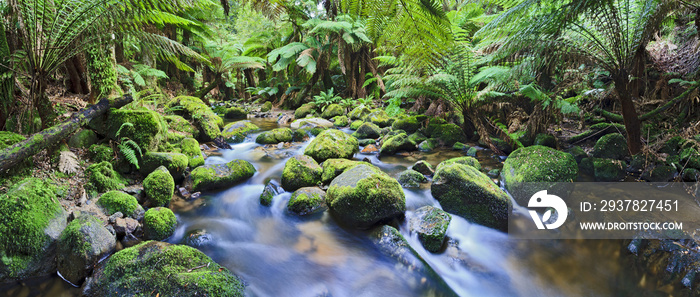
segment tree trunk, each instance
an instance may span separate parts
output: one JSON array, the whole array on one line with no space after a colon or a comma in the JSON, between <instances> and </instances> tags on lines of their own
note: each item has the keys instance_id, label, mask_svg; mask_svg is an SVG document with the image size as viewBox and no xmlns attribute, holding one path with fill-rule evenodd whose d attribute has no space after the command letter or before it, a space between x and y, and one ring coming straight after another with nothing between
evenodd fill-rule
<instances>
[{"instance_id":1,"label":"tree trunk","mask_svg":"<svg viewBox=\"0 0 700 297\"><path fill-rule=\"evenodd\" d=\"M629 151L632 156L640 152L642 148L641 137L641 128L640 121L633 102L632 97L629 92L630 84L627 72L625 70L621 70L617 75L613 75L613 79L615 83L615 87L621 106L623 119L627 135L627 142Z\"/></svg>"},{"instance_id":2,"label":"tree trunk","mask_svg":"<svg viewBox=\"0 0 700 297\"><path fill-rule=\"evenodd\" d=\"M121 38L117 38L115 41L114 50L115 48L115 59L117 64L122 63L126 61L125 55L124 52L123 40Z\"/></svg>"},{"instance_id":3,"label":"tree trunk","mask_svg":"<svg viewBox=\"0 0 700 297\"><path fill-rule=\"evenodd\" d=\"M79 57L76 55L65 62L66 67L68 71L69 76L71 83L71 87L70 91L76 94L87 94L90 92L89 88L87 84L85 69L82 64Z\"/></svg>"},{"instance_id":4,"label":"tree trunk","mask_svg":"<svg viewBox=\"0 0 700 297\"><path fill-rule=\"evenodd\" d=\"M35 134L23 141L6 148L0 152L0 174L4 173L18 163L48 147L52 146L62 140L92 119L107 112L111 106L113 108L118 108L134 100L129 96L125 96L111 102L104 98L96 104L86 108L75 114L67 120L59 124Z\"/></svg>"}]
</instances>

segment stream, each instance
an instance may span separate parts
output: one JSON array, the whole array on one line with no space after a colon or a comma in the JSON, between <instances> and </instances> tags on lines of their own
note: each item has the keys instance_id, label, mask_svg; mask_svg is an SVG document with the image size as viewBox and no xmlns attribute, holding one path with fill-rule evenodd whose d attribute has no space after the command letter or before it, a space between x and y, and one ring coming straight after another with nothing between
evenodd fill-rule
<instances>
[{"instance_id":1,"label":"stream","mask_svg":"<svg viewBox=\"0 0 700 297\"><path fill-rule=\"evenodd\" d=\"M257 173L249 180L223 191L202 194L201 198L191 201L174 199L171 206L178 218L177 231L167 242L182 243L191 232L202 231L208 240L198 248L220 264L245 280L247 296L335 296L445 296L439 287L424 286L425 279L402 278L405 267L381 253L368 237L369 232L346 229L337 225L327 212L303 218L287 213L286 204L292 194L288 192L275 196L271 207L261 206L259 197L268 179L280 179L285 162L293 155L301 154L310 141L281 148L267 149L253 142L257 134L253 134L245 141L206 159L207 164L225 163L235 159L247 160L256 167ZM454 214L447 233L450 243L445 253L435 254L426 251L404 221L399 230L410 244L459 296L605 296L626 295L643 289L637 279L626 279L622 257L625 251L623 241L601 240L563 240L543 241L510 239L506 233L471 223ZM425 160L435 166L443 160L460 156L461 152L440 149L430 153L413 153L379 158L375 155L355 154L356 161L366 159L393 177L419 160ZM26 281L24 286L17 286L0 292L9 296L79 296L80 290L55 277ZM405 189L408 218L419 207L427 205L439 207L439 203L431 196L429 182L418 189ZM486 171L500 167L501 158L481 149L477 157ZM250 119L265 131L278 127L274 119Z\"/></svg>"}]
</instances>

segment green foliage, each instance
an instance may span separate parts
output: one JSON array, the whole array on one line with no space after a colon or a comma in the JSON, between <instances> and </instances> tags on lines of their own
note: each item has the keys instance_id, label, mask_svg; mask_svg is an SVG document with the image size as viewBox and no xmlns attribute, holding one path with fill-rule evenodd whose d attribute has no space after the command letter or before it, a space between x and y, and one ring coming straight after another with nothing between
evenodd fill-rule
<instances>
[{"instance_id":1,"label":"green foliage","mask_svg":"<svg viewBox=\"0 0 700 297\"><path fill-rule=\"evenodd\" d=\"M107 50L98 45L94 45L86 50L87 56L87 66L91 84L92 84L93 92L97 93L96 98L101 99L109 96L117 82L117 71L115 70L115 66L112 62L111 57L107 54Z\"/></svg>"},{"instance_id":2,"label":"green foliage","mask_svg":"<svg viewBox=\"0 0 700 297\"><path fill-rule=\"evenodd\" d=\"M325 109L328 105L337 103L343 98L339 96L334 94L334 92L333 88L331 88L327 91L321 91L318 95L314 96L314 104L321 107L321 111L324 111Z\"/></svg>"},{"instance_id":3,"label":"green foliage","mask_svg":"<svg viewBox=\"0 0 700 297\"><path fill-rule=\"evenodd\" d=\"M127 137L120 137L121 132L123 128L128 127L134 128L133 124L128 122L124 122L116 132L116 138L120 140L117 141L117 148L129 163L133 165L139 170L139 158L143 157L142 151L140 147L136 142L132 140Z\"/></svg>"},{"instance_id":4,"label":"green foliage","mask_svg":"<svg viewBox=\"0 0 700 297\"><path fill-rule=\"evenodd\" d=\"M397 97L394 97L387 100L388 105L385 109L385 112L391 117L395 117L405 113L403 109L400 108L402 102L401 98Z\"/></svg>"}]
</instances>

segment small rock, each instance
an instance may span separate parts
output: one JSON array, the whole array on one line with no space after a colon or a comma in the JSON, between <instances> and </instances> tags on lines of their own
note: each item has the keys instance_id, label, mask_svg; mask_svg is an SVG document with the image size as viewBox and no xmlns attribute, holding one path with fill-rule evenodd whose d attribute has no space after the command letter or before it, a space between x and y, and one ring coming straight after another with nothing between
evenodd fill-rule
<instances>
[{"instance_id":1,"label":"small rock","mask_svg":"<svg viewBox=\"0 0 700 297\"><path fill-rule=\"evenodd\" d=\"M196 193L192 193L191 197L190 195L190 200L194 200L199 198L201 196L201 192L194 192Z\"/></svg>"},{"instance_id":2,"label":"small rock","mask_svg":"<svg viewBox=\"0 0 700 297\"><path fill-rule=\"evenodd\" d=\"M423 183L428 181L426 177L422 174L414 170L410 169L404 171L400 173L397 179L399 183L402 187L409 188L416 188L420 187L420 183Z\"/></svg>"},{"instance_id":3,"label":"small rock","mask_svg":"<svg viewBox=\"0 0 700 297\"><path fill-rule=\"evenodd\" d=\"M137 237L130 233L126 234L125 235L120 242L124 248L126 248L134 246L142 242L143 241L137 238Z\"/></svg>"},{"instance_id":4,"label":"small rock","mask_svg":"<svg viewBox=\"0 0 700 297\"><path fill-rule=\"evenodd\" d=\"M137 229L139 225L138 221L135 220L131 218L117 218L114 224L114 228L117 235L119 236L123 236L127 234L131 234Z\"/></svg>"},{"instance_id":5,"label":"small rock","mask_svg":"<svg viewBox=\"0 0 700 297\"><path fill-rule=\"evenodd\" d=\"M435 253L440 251L446 239L446 232L451 220L451 216L442 210L431 206L425 206L416 210L413 217L410 220L410 231L418 233L418 239L428 251Z\"/></svg>"},{"instance_id":6,"label":"small rock","mask_svg":"<svg viewBox=\"0 0 700 297\"><path fill-rule=\"evenodd\" d=\"M428 162L421 160L422 161L418 161L410 168L412 169L424 175L425 175L429 176L434 174L434 170L432 166Z\"/></svg>"},{"instance_id":7,"label":"small rock","mask_svg":"<svg viewBox=\"0 0 700 297\"><path fill-rule=\"evenodd\" d=\"M379 151L379 150L376 145L372 144L370 144L366 146L361 150L361 153L375 153Z\"/></svg>"},{"instance_id":8,"label":"small rock","mask_svg":"<svg viewBox=\"0 0 700 297\"><path fill-rule=\"evenodd\" d=\"M196 248L200 248L206 246L211 245L213 241L213 237L210 233L203 229L200 229L189 232L182 241L183 244Z\"/></svg>"},{"instance_id":9,"label":"small rock","mask_svg":"<svg viewBox=\"0 0 700 297\"><path fill-rule=\"evenodd\" d=\"M111 224L115 224L116 220L119 218L123 218L124 216L121 212L117 212L108 217L108 222Z\"/></svg>"},{"instance_id":10,"label":"small rock","mask_svg":"<svg viewBox=\"0 0 700 297\"><path fill-rule=\"evenodd\" d=\"M284 191L278 182L274 180L269 180L266 184L264 189L260 197L260 201L261 205L268 206L270 206L274 197Z\"/></svg>"},{"instance_id":11,"label":"small rock","mask_svg":"<svg viewBox=\"0 0 700 297\"><path fill-rule=\"evenodd\" d=\"M188 198L190 196L190 192L184 187L181 187L178 189L181 196L185 198Z\"/></svg>"}]
</instances>

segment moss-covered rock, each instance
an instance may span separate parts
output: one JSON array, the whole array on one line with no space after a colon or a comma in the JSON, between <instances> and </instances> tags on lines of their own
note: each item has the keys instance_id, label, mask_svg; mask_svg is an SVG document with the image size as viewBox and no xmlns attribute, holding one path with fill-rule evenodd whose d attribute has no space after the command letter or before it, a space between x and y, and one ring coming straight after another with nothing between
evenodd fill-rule
<instances>
[{"instance_id":1,"label":"moss-covered rock","mask_svg":"<svg viewBox=\"0 0 700 297\"><path fill-rule=\"evenodd\" d=\"M370 122L375 124L380 127L387 127L391 126L394 120L393 118L389 117L389 115L383 110L374 110L362 119L366 122Z\"/></svg>"},{"instance_id":2,"label":"moss-covered rock","mask_svg":"<svg viewBox=\"0 0 700 297\"><path fill-rule=\"evenodd\" d=\"M419 132L415 132L415 133L409 135L409 141L418 145L419 144L428 139L423 133Z\"/></svg>"},{"instance_id":3,"label":"moss-covered rock","mask_svg":"<svg viewBox=\"0 0 700 297\"><path fill-rule=\"evenodd\" d=\"M112 164L104 160L103 162L90 165L85 171L85 172L88 177L89 184L98 192L106 192L106 191L123 189L125 186L125 181L113 168Z\"/></svg>"},{"instance_id":4,"label":"moss-covered rock","mask_svg":"<svg viewBox=\"0 0 700 297\"><path fill-rule=\"evenodd\" d=\"M269 112L272 108L272 102L268 101L269 102L265 102L261 107L261 112Z\"/></svg>"},{"instance_id":5,"label":"moss-covered rock","mask_svg":"<svg viewBox=\"0 0 700 297\"><path fill-rule=\"evenodd\" d=\"M331 158L351 158L355 153L359 151L359 145L357 139L338 130L325 130L318 135L307 147L304 152L304 154L312 157L319 163Z\"/></svg>"},{"instance_id":6,"label":"moss-covered rock","mask_svg":"<svg viewBox=\"0 0 700 297\"><path fill-rule=\"evenodd\" d=\"M302 216L312 214L316 212L321 211L325 208L325 199L326 193L318 187L304 187L294 191L287 205L287 210L292 213Z\"/></svg>"},{"instance_id":7,"label":"moss-covered rock","mask_svg":"<svg viewBox=\"0 0 700 297\"><path fill-rule=\"evenodd\" d=\"M414 212L413 217L409 220L410 230L418 234L418 238L425 249L433 253L439 252L446 240L446 235L447 229L451 221L451 215L437 208L430 206L425 206L418 209Z\"/></svg>"},{"instance_id":8,"label":"moss-covered rock","mask_svg":"<svg viewBox=\"0 0 700 297\"><path fill-rule=\"evenodd\" d=\"M163 125L164 121L158 113L148 110L139 110L111 109L110 112L107 127L107 135L112 139L117 140L126 137L136 142L142 150L156 150L160 142L164 140L167 130ZM120 132L118 139L117 132Z\"/></svg>"},{"instance_id":9,"label":"moss-covered rock","mask_svg":"<svg viewBox=\"0 0 700 297\"><path fill-rule=\"evenodd\" d=\"M58 248L56 261L58 271L62 277L74 284L79 285L89 274L102 258L111 253L116 247L116 241L115 236L104 227L104 223L100 221L91 215L84 214L79 216L68 224L60 236L58 242Z\"/></svg>"},{"instance_id":10,"label":"moss-covered rock","mask_svg":"<svg viewBox=\"0 0 700 297\"><path fill-rule=\"evenodd\" d=\"M98 163L107 161L108 162L113 160L115 156L115 152L110 146L106 145L102 145L94 144L89 147L88 152L89 156L93 162Z\"/></svg>"},{"instance_id":11,"label":"moss-covered rock","mask_svg":"<svg viewBox=\"0 0 700 297\"><path fill-rule=\"evenodd\" d=\"M469 145L464 144L460 142L455 142L455 143L452 147L453 150L464 151L466 151L471 148Z\"/></svg>"},{"instance_id":12,"label":"moss-covered rock","mask_svg":"<svg viewBox=\"0 0 700 297\"><path fill-rule=\"evenodd\" d=\"M579 146L575 146L567 150L566 151L566 152L572 155L578 164L579 163L585 158L588 158L588 154Z\"/></svg>"},{"instance_id":13,"label":"moss-covered rock","mask_svg":"<svg viewBox=\"0 0 700 297\"><path fill-rule=\"evenodd\" d=\"M298 155L291 158L287 161L283 170L281 182L284 189L291 192L303 187L310 187L315 186L321 182L322 167L312 158L305 155Z\"/></svg>"},{"instance_id":14,"label":"moss-covered rock","mask_svg":"<svg viewBox=\"0 0 700 297\"><path fill-rule=\"evenodd\" d=\"M687 168L683 170L682 175L682 180L686 182L695 182L700 181L700 170L693 168Z\"/></svg>"},{"instance_id":15,"label":"moss-covered rock","mask_svg":"<svg viewBox=\"0 0 700 297\"><path fill-rule=\"evenodd\" d=\"M467 156L463 157L459 157L446 160L439 163L437 167L436 166L436 171L440 169L443 166L456 163L458 164L467 165L473 167L478 170L482 169L481 168L481 165L477 159L473 157Z\"/></svg>"},{"instance_id":16,"label":"moss-covered rock","mask_svg":"<svg viewBox=\"0 0 700 297\"><path fill-rule=\"evenodd\" d=\"M421 128L421 125L416 118L417 117L403 117L405 118L396 119L392 125L392 129L397 130L403 130L408 134L416 132L417 130Z\"/></svg>"},{"instance_id":17,"label":"moss-covered rock","mask_svg":"<svg viewBox=\"0 0 700 297\"><path fill-rule=\"evenodd\" d=\"M205 165L195 168L191 173L193 191L200 191L213 190L230 187L251 177L255 174L256 170L250 162L243 160L234 160L225 164L217 164Z\"/></svg>"},{"instance_id":18,"label":"moss-covered rock","mask_svg":"<svg viewBox=\"0 0 700 297\"><path fill-rule=\"evenodd\" d=\"M264 206L270 206L272 203L274 197L284 192L280 185L277 181L273 180L269 180L266 184L260 197L260 204Z\"/></svg>"},{"instance_id":19,"label":"moss-covered rock","mask_svg":"<svg viewBox=\"0 0 700 297\"><path fill-rule=\"evenodd\" d=\"M224 140L230 143L238 143L243 142L246 136L251 132L256 131L260 129L257 125L253 124L248 120L239 121L228 124L224 127L222 134Z\"/></svg>"},{"instance_id":20,"label":"moss-covered rock","mask_svg":"<svg viewBox=\"0 0 700 297\"><path fill-rule=\"evenodd\" d=\"M643 172L641 179L651 182L666 182L672 180L677 176L678 172L674 167L670 166L662 165L663 166L658 166L650 170Z\"/></svg>"},{"instance_id":21,"label":"moss-covered rock","mask_svg":"<svg viewBox=\"0 0 700 297\"><path fill-rule=\"evenodd\" d=\"M324 110L321 116L322 117L326 119L330 119L334 117L343 115L346 113L344 108L342 107L338 104L329 104Z\"/></svg>"},{"instance_id":22,"label":"moss-covered rock","mask_svg":"<svg viewBox=\"0 0 700 297\"><path fill-rule=\"evenodd\" d=\"M410 168L424 175L429 176L434 174L434 169L432 165L427 162L423 160L419 160Z\"/></svg>"},{"instance_id":23,"label":"moss-covered rock","mask_svg":"<svg viewBox=\"0 0 700 297\"><path fill-rule=\"evenodd\" d=\"M180 132L176 134L186 137L198 138L199 131L197 127L181 116L175 115L168 115L164 117L164 118L170 130Z\"/></svg>"},{"instance_id":24,"label":"moss-covered rock","mask_svg":"<svg viewBox=\"0 0 700 297\"><path fill-rule=\"evenodd\" d=\"M400 133L400 134L387 138L383 143L380 150L380 154L385 155L391 155L399 151L412 151L416 149L416 145L410 141L406 133Z\"/></svg>"},{"instance_id":25,"label":"moss-covered rock","mask_svg":"<svg viewBox=\"0 0 700 297\"><path fill-rule=\"evenodd\" d=\"M211 141L221 136L221 127L223 127L224 121L205 104L199 98L190 96L180 96L172 99L168 104L168 106L173 107L178 105L182 106L184 111L194 122L199 131L199 140L206 142Z\"/></svg>"},{"instance_id":26,"label":"moss-covered rock","mask_svg":"<svg viewBox=\"0 0 700 297\"><path fill-rule=\"evenodd\" d=\"M184 138L180 143L181 153L188 157L188 166L191 168L195 168L199 166L204 165L204 157L202 153L200 148L199 143L196 139L192 138Z\"/></svg>"},{"instance_id":27,"label":"moss-covered rock","mask_svg":"<svg viewBox=\"0 0 700 297\"><path fill-rule=\"evenodd\" d=\"M89 147L97 142L97 136L95 132L91 130L87 129L83 129L73 134L69 140L68 145L75 148L85 148Z\"/></svg>"},{"instance_id":28,"label":"moss-covered rock","mask_svg":"<svg viewBox=\"0 0 700 297\"><path fill-rule=\"evenodd\" d=\"M505 183L505 187L518 203L526 204L529 198L535 193L543 189L542 186L551 185L556 185L556 187L546 189L551 193L564 197L570 191L564 183L574 181L578 175L578 167L576 162L572 155L542 146L532 146L521 148L511 153L504 163L501 174ZM536 187L531 183L539 183Z\"/></svg>"},{"instance_id":29,"label":"moss-covered rock","mask_svg":"<svg viewBox=\"0 0 700 297\"><path fill-rule=\"evenodd\" d=\"M276 144L282 142L291 142L293 137L292 136L292 130L289 128L277 128L272 130L263 132L256 137L256 143L263 144Z\"/></svg>"},{"instance_id":30,"label":"moss-covered rock","mask_svg":"<svg viewBox=\"0 0 700 297\"><path fill-rule=\"evenodd\" d=\"M599 124L592 125L589 130L583 132L570 138L568 143L577 143L581 141L588 140L592 140L594 141L603 136L612 133L616 133L625 134L626 132L624 125L615 123L597 123Z\"/></svg>"},{"instance_id":31,"label":"moss-covered rock","mask_svg":"<svg viewBox=\"0 0 700 297\"><path fill-rule=\"evenodd\" d=\"M362 125L357 128L355 132L353 132L352 136L358 139L375 139L379 137L381 129L375 124L370 122L364 122Z\"/></svg>"},{"instance_id":32,"label":"moss-covered rock","mask_svg":"<svg viewBox=\"0 0 700 297\"><path fill-rule=\"evenodd\" d=\"M361 146L376 145L377 144L377 140L375 139L360 139L359 141L358 139L358 144Z\"/></svg>"},{"instance_id":33,"label":"moss-covered rock","mask_svg":"<svg viewBox=\"0 0 700 297\"><path fill-rule=\"evenodd\" d=\"M185 155L181 153L148 152L142 157L142 165L140 170L143 175L146 175L152 172L158 167L163 166L168 169L168 170L177 183L183 179L183 175L189 163L189 158Z\"/></svg>"},{"instance_id":34,"label":"moss-covered rock","mask_svg":"<svg viewBox=\"0 0 700 297\"><path fill-rule=\"evenodd\" d=\"M177 220L173 212L169 208L163 207L154 207L156 208L151 208L145 213L143 223L144 238L148 240L164 240L170 237L174 232L177 224Z\"/></svg>"},{"instance_id":35,"label":"moss-covered rock","mask_svg":"<svg viewBox=\"0 0 700 297\"><path fill-rule=\"evenodd\" d=\"M133 218L140 217L140 214L143 213L143 208L139 204L135 197L126 193L119 191L110 191L105 193L98 199L97 204L102 207L107 215L111 215L115 213L120 212L125 215Z\"/></svg>"},{"instance_id":36,"label":"moss-covered rock","mask_svg":"<svg viewBox=\"0 0 700 297\"><path fill-rule=\"evenodd\" d=\"M308 115L312 115L316 112L316 108L315 104L311 103L308 103L303 105L295 110L294 117L297 119L305 118Z\"/></svg>"},{"instance_id":37,"label":"moss-covered rock","mask_svg":"<svg viewBox=\"0 0 700 297\"><path fill-rule=\"evenodd\" d=\"M420 187L420 183L424 183L428 181L426 177L422 174L414 170L410 169L401 172L398 176L397 180L402 187L409 188L416 188Z\"/></svg>"},{"instance_id":38,"label":"moss-covered rock","mask_svg":"<svg viewBox=\"0 0 700 297\"><path fill-rule=\"evenodd\" d=\"M625 167L622 161L618 160L608 159L593 158L592 160L593 174L596 181L606 182L619 181L625 177Z\"/></svg>"},{"instance_id":39,"label":"moss-covered rock","mask_svg":"<svg viewBox=\"0 0 700 297\"><path fill-rule=\"evenodd\" d=\"M243 119L247 117L247 112L243 108L236 106L228 108L225 112L223 116L227 119L239 119L243 118Z\"/></svg>"},{"instance_id":40,"label":"moss-covered rock","mask_svg":"<svg viewBox=\"0 0 700 297\"><path fill-rule=\"evenodd\" d=\"M419 143L417 147L419 151L424 152L429 152L433 151L438 144L437 140L433 138L429 138Z\"/></svg>"},{"instance_id":41,"label":"moss-covered rock","mask_svg":"<svg viewBox=\"0 0 700 297\"><path fill-rule=\"evenodd\" d=\"M321 164L323 169L321 179L324 184L328 184L335 178L347 170L363 163L362 162L345 159L328 159Z\"/></svg>"},{"instance_id":42,"label":"moss-covered rock","mask_svg":"<svg viewBox=\"0 0 700 297\"><path fill-rule=\"evenodd\" d=\"M699 169L700 169L700 153L694 148L686 148L681 151L680 156L680 161L682 166L690 168Z\"/></svg>"},{"instance_id":43,"label":"moss-covered rock","mask_svg":"<svg viewBox=\"0 0 700 297\"><path fill-rule=\"evenodd\" d=\"M538 145L550 147L556 149L557 147L557 141L555 137L553 135L544 133L540 133L536 135L533 145Z\"/></svg>"},{"instance_id":44,"label":"moss-covered rock","mask_svg":"<svg viewBox=\"0 0 700 297\"><path fill-rule=\"evenodd\" d=\"M478 149L475 147L471 147L467 150L466 154L467 156L476 157L478 153Z\"/></svg>"},{"instance_id":45,"label":"moss-covered rock","mask_svg":"<svg viewBox=\"0 0 700 297\"><path fill-rule=\"evenodd\" d=\"M358 128L364 124L364 121L360 120L354 120L350 125L350 129L355 130L360 129Z\"/></svg>"},{"instance_id":46,"label":"moss-covered rock","mask_svg":"<svg viewBox=\"0 0 700 297\"><path fill-rule=\"evenodd\" d=\"M511 201L508 195L495 184L488 176L471 166L458 163L452 163L437 167L431 187L431 193L445 211L458 215L469 221L482 225L504 231L508 229L508 216L512 208Z\"/></svg>"},{"instance_id":47,"label":"moss-covered rock","mask_svg":"<svg viewBox=\"0 0 700 297\"><path fill-rule=\"evenodd\" d=\"M93 276L85 287L84 295L92 297L123 296L136 296L147 295L156 292L161 296L244 296L244 287L240 279L234 275L227 269L219 265L206 255L194 248L183 245L174 245L167 243L155 241L150 241L119 251L113 255L97 268Z\"/></svg>"},{"instance_id":48,"label":"moss-covered rock","mask_svg":"<svg viewBox=\"0 0 700 297\"><path fill-rule=\"evenodd\" d=\"M445 146L449 147L453 146L457 142L466 142L467 138L464 133L462 129L458 126L454 124L443 124L434 128L430 134L430 137L437 139Z\"/></svg>"},{"instance_id":49,"label":"moss-covered rock","mask_svg":"<svg viewBox=\"0 0 700 297\"><path fill-rule=\"evenodd\" d=\"M66 214L56 197L53 186L37 178L27 178L14 185L6 194L0 195L0 283L36 276L41 276L53 273L56 269L55 255L57 246L56 242L66 225Z\"/></svg>"},{"instance_id":50,"label":"moss-covered rock","mask_svg":"<svg viewBox=\"0 0 700 297\"><path fill-rule=\"evenodd\" d=\"M627 143L625 137L618 133L611 133L613 134L608 134L602 137L597 141L590 154L591 157L599 158L616 159L621 159L629 155L627 147Z\"/></svg>"},{"instance_id":51,"label":"moss-covered rock","mask_svg":"<svg viewBox=\"0 0 700 297\"><path fill-rule=\"evenodd\" d=\"M348 115L349 119L352 120L361 120L371 113L370 109L363 105L357 107L351 111Z\"/></svg>"},{"instance_id":52,"label":"moss-covered rock","mask_svg":"<svg viewBox=\"0 0 700 297\"><path fill-rule=\"evenodd\" d=\"M344 127L348 126L348 118L344 115L340 115L342 116L336 116L332 118L332 119L334 126L339 127Z\"/></svg>"},{"instance_id":53,"label":"moss-covered rock","mask_svg":"<svg viewBox=\"0 0 700 297\"><path fill-rule=\"evenodd\" d=\"M173 178L165 166L160 166L148 175L143 182L144 191L152 206L164 206L169 204L174 192L175 183Z\"/></svg>"},{"instance_id":54,"label":"moss-covered rock","mask_svg":"<svg viewBox=\"0 0 700 297\"><path fill-rule=\"evenodd\" d=\"M402 216L406 208L404 192L397 181L371 165L361 164L350 169L341 174L332 181L327 192L326 202L335 217L340 223L357 228L367 228L379 222L386 221L396 217Z\"/></svg>"},{"instance_id":55,"label":"moss-covered rock","mask_svg":"<svg viewBox=\"0 0 700 297\"><path fill-rule=\"evenodd\" d=\"M24 109L19 112L6 118L4 129L8 131L13 132L27 134L32 134L38 132L42 130L42 121L38 111L34 108L30 113L28 109Z\"/></svg>"}]
</instances>

